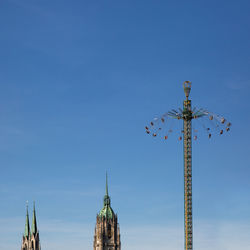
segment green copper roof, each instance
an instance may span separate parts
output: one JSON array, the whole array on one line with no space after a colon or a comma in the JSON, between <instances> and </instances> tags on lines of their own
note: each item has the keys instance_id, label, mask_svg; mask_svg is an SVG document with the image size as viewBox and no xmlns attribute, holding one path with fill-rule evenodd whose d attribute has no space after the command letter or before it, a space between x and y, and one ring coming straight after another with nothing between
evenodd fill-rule
<instances>
[{"instance_id":1,"label":"green copper roof","mask_svg":"<svg viewBox=\"0 0 250 250\"><path fill-rule=\"evenodd\" d=\"M26 215L26 219L25 228L24 237L28 237L30 233L29 219L28 208L28 203L27 206L26 211L27 209Z\"/></svg>"},{"instance_id":2,"label":"green copper roof","mask_svg":"<svg viewBox=\"0 0 250 250\"><path fill-rule=\"evenodd\" d=\"M114 215L114 213L110 205L111 203L110 198L108 194L108 183L107 172L106 175L106 193L104 197L104 205L99 214L99 217L104 217L108 219L112 219Z\"/></svg>"},{"instance_id":3,"label":"green copper roof","mask_svg":"<svg viewBox=\"0 0 250 250\"><path fill-rule=\"evenodd\" d=\"M112 219L114 215L114 213L111 207L110 206L106 206L104 207L103 207L99 214L99 217L103 218L102 217L109 219Z\"/></svg>"},{"instance_id":4,"label":"green copper roof","mask_svg":"<svg viewBox=\"0 0 250 250\"><path fill-rule=\"evenodd\" d=\"M32 223L31 230L31 234L36 234L37 232L37 225L36 218L35 207L35 203L34 201L33 214Z\"/></svg>"}]
</instances>

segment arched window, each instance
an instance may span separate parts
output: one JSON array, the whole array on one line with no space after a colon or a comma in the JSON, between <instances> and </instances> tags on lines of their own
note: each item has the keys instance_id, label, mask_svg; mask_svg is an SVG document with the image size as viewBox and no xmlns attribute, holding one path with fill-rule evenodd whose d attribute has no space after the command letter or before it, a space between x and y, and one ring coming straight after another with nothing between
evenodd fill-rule
<instances>
[{"instance_id":1,"label":"arched window","mask_svg":"<svg viewBox=\"0 0 250 250\"><path fill-rule=\"evenodd\" d=\"M112 225L108 224L108 238L111 238L112 234L111 230L111 226Z\"/></svg>"}]
</instances>

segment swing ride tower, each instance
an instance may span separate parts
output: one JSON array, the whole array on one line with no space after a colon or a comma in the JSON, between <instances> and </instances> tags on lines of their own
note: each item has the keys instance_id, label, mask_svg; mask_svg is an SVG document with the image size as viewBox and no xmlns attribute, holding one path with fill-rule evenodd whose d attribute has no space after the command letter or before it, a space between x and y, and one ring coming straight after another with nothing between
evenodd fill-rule
<instances>
[{"instance_id":1,"label":"swing ride tower","mask_svg":"<svg viewBox=\"0 0 250 250\"><path fill-rule=\"evenodd\" d=\"M154 121L150 122L150 125L145 127L147 134L152 134L153 138L163 133L165 134L161 137L165 140L168 139L170 134L174 131L171 128L166 130L169 118L174 118L174 120L183 120L183 127L181 131L182 135L178 137L180 142L183 138L184 160L184 216L185 246L185 250L193 250L193 229L192 206L192 120L197 120L206 121L206 123L202 123L202 127L206 132L210 140L213 132L217 134L222 135L224 131L229 132L232 123L226 121L224 117L215 114L201 108L192 108L191 101L189 97L191 89L191 82L186 80L183 84L184 91L186 98L183 102L183 109L179 108L178 111L174 109L164 114L158 118L154 118ZM193 130L194 134L194 140L197 140L197 130ZM224 128L222 129L222 125Z\"/></svg>"},{"instance_id":2,"label":"swing ride tower","mask_svg":"<svg viewBox=\"0 0 250 250\"><path fill-rule=\"evenodd\" d=\"M184 159L184 211L185 245L185 250L193 250L193 231L192 208L192 119L197 117L197 113L194 117L191 105L191 100L189 100L189 96L191 89L191 81L185 81L183 85L186 98L183 103L183 109L180 113L176 113L170 112L167 114L171 117L183 120L183 137ZM199 114L201 116L203 115Z\"/></svg>"}]
</instances>

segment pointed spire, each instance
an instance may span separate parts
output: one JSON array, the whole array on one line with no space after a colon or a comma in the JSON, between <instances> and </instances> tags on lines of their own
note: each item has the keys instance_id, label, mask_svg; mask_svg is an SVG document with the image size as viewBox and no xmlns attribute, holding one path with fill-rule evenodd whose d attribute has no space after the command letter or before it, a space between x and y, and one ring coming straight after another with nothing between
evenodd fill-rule
<instances>
[{"instance_id":1,"label":"pointed spire","mask_svg":"<svg viewBox=\"0 0 250 250\"><path fill-rule=\"evenodd\" d=\"M106 196L108 196L108 179L107 170L106 173Z\"/></svg>"},{"instance_id":2,"label":"pointed spire","mask_svg":"<svg viewBox=\"0 0 250 250\"><path fill-rule=\"evenodd\" d=\"M110 206L110 198L108 194L108 176L106 171L106 192L104 198L104 206Z\"/></svg>"},{"instance_id":3,"label":"pointed spire","mask_svg":"<svg viewBox=\"0 0 250 250\"><path fill-rule=\"evenodd\" d=\"M27 200L26 207L26 219L25 228L24 237L29 237L30 232L29 219L28 206L28 202Z\"/></svg>"},{"instance_id":4,"label":"pointed spire","mask_svg":"<svg viewBox=\"0 0 250 250\"><path fill-rule=\"evenodd\" d=\"M99 214L99 217L104 219L105 218L112 219L114 217L114 213L111 207L111 202L108 192L108 176L106 171L106 190L104 198L104 205L102 209Z\"/></svg>"},{"instance_id":5,"label":"pointed spire","mask_svg":"<svg viewBox=\"0 0 250 250\"><path fill-rule=\"evenodd\" d=\"M33 204L33 216L32 221L31 234L36 234L37 232L37 225L36 218L35 205L35 201Z\"/></svg>"}]
</instances>

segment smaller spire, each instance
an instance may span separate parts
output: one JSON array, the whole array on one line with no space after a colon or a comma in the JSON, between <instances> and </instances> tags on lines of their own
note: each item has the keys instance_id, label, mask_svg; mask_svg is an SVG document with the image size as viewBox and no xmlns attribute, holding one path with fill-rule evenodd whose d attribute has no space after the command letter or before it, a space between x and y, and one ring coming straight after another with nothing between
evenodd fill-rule
<instances>
[{"instance_id":1,"label":"smaller spire","mask_svg":"<svg viewBox=\"0 0 250 250\"><path fill-rule=\"evenodd\" d=\"M25 228L24 237L29 237L30 231L29 220L28 205L28 200L26 203L26 219Z\"/></svg>"},{"instance_id":2,"label":"smaller spire","mask_svg":"<svg viewBox=\"0 0 250 250\"><path fill-rule=\"evenodd\" d=\"M36 234L37 232L37 226L36 217L35 206L35 202L34 200L33 207L33 216L32 221L31 234Z\"/></svg>"}]
</instances>

